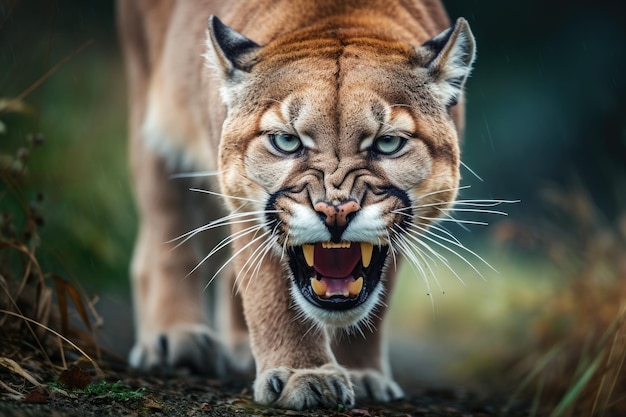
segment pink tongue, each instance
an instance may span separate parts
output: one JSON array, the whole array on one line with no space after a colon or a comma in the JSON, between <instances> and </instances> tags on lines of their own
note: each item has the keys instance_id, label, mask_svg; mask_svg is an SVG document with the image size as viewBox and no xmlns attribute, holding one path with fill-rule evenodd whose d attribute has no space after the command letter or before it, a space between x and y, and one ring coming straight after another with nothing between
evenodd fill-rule
<instances>
[{"instance_id":1,"label":"pink tongue","mask_svg":"<svg viewBox=\"0 0 626 417\"><path fill-rule=\"evenodd\" d=\"M359 244L353 243L350 248L338 248L324 249L320 243L315 244L314 263L314 268L321 276L329 278L346 278L350 276L361 257Z\"/></svg>"},{"instance_id":2,"label":"pink tongue","mask_svg":"<svg viewBox=\"0 0 626 417\"><path fill-rule=\"evenodd\" d=\"M349 283L354 281L354 278L351 276L343 279L331 278L323 278L319 279L326 284L326 294L344 294L349 293Z\"/></svg>"}]
</instances>

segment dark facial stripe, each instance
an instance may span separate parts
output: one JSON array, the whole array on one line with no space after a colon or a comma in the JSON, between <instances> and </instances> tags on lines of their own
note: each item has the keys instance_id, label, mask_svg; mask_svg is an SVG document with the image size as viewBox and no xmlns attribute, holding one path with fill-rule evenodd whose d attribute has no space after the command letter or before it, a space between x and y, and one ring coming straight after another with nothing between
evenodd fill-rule
<instances>
[{"instance_id":1,"label":"dark facial stripe","mask_svg":"<svg viewBox=\"0 0 626 417\"><path fill-rule=\"evenodd\" d=\"M441 144L436 145L434 141L420 137L422 141L426 146L429 153L432 159L445 159L449 164L454 165L457 163L457 156L453 148L452 144L445 142Z\"/></svg>"}]
</instances>

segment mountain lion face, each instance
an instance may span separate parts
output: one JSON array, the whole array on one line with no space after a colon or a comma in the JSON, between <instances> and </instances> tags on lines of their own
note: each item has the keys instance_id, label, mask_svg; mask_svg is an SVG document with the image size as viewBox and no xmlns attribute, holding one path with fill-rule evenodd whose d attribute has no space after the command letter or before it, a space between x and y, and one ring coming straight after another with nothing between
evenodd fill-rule
<instances>
[{"instance_id":1,"label":"mountain lion face","mask_svg":"<svg viewBox=\"0 0 626 417\"><path fill-rule=\"evenodd\" d=\"M249 274L265 256L280 256L293 285L291 292L301 310L319 323L337 326L351 325L365 318L379 300L383 289L384 272L399 256L415 245L415 237L454 200L459 180L459 153L457 132L449 107L456 103L472 57L469 37L457 26L429 43L417 48L386 38L372 38L356 30L335 30L287 37L260 49L249 40L230 61L232 66L222 89L222 96L229 109L223 129L220 152L221 185L233 210L258 212L256 221L263 226L254 232L259 248L246 263Z\"/></svg>"},{"instance_id":2,"label":"mountain lion face","mask_svg":"<svg viewBox=\"0 0 626 417\"><path fill-rule=\"evenodd\" d=\"M384 402L402 398L402 389L393 379L382 330L399 263L404 257L423 275L433 261L448 261L429 245L440 245L466 260L438 239L473 254L442 228L431 223L450 212L459 187L459 132L463 124L462 90L474 58L474 40L467 22L460 17L452 27L439 0L264 0L194 1L118 0L118 14L130 89L130 157L140 218L139 232L131 264L137 340L128 358L131 366L146 370L182 367L213 376L231 376L255 370L254 399L262 404L299 410L313 408L350 409L359 401ZM457 201L469 211L480 211L498 200ZM206 310L203 288L212 293ZM221 16L234 28L224 25L216 16ZM220 188L210 177L217 174Z\"/></svg>"}]
</instances>

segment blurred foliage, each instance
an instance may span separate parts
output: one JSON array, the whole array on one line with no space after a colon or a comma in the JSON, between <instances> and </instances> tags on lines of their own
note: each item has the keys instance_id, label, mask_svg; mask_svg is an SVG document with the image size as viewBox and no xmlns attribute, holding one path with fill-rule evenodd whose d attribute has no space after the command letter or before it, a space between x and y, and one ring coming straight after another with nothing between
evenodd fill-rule
<instances>
[{"instance_id":1,"label":"blurred foliage","mask_svg":"<svg viewBox=\"0 0 626 417\"><path fill-rule=\"evenodd\" d=\"M502 240L530 243L545 254L559 270L557 292L545 302L530 321L529 331L534 342L527 351L517 353L514 360L519 362L516 368L524 377L524 383L519 387L532 394L544 410L551 410L551 416L564 415L626 415L626 251L626 206L621 206L621 215L614 221L603 216L587 191L579 186L568 189L548 187L543 194L551 213L531 227L512 222L500 224L498 234Z\"/></svg>"},{"instance_id":2,"label":"blurred foliage","mask_svg":"<svg viewBox=\"0 0 626 417\"><path fill-rule=\"evenodd\" d=\"M63 268L81 279L87 287L126 283L136 217L131 197L125 151L125 92L114 32L112 2L85 3L57 1L1 1L0 6L0 97L4 103L18 103L24 111L14 112L0 111L4 133L0 138L0 153L16 146L31 132L45 132L49 146L31 159L29 180L22 189L25 195L43 194L46 208L46 224L40 232L44 248L41 262L53 268Z\"/></svg>"},{"instance_id":3,"label":"blurred foliage","mask_svg":"<svg viewBox=\"0 0 626 417\"><path fill-rule=\"evenodd\" d=\"M42 194L37 194L34 200L27 202L22 189L28 178L28 164L33 154L37 153L45 142L42 135L29 135L22 145L12 154L0 153L0 264L0 371L4 371L2 388L7 392L1 396L16 399L26 399L25 379L38 388L41 384L19 364L28 363L30 370L35 363L40 364L48 371L66 366L68 358L76 358L75 352L80 352L79 360L88 359L98 371L98 366L85 351L86 349L99 356L99 348L95 338L95 328L92 323L101 324L91 302L85 302L86 298L80 287L72 284L58 274L47 272L39 261L41 241L39 233L44 224L45 211L42 207ZM2 107L3 114L24 110L19 106L10 105ZM71 319L72 315L82 319L82 326L77 326ZM75 344L80 343L83 349Z\"/></svg>"}]
</instances>

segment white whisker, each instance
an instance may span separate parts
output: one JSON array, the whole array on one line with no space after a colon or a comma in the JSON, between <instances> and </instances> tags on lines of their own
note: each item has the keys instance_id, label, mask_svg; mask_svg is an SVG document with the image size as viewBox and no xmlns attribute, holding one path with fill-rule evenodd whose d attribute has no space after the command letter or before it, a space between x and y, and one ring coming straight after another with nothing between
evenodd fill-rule
<instances>
[{"instance_id":1,"label":"white whisker","mask_svg":"<svg viewBox=\"0 0 626 417\"><path fill-rule=\"evenodd\" d=\"M220 174L222 172L218 171L197 171L199 172L177 173L173 174L168 177L171 179L196 178L201 177L207 177L216 176Z\"/></svg>"},{"instance_id":2,"label":"white whisker","mask_svg":"<svg viewBox=\"0 0 626 417\"><path fill-rule=\"evenodd\" d=\"M256 262L256 266L251 275L246 286L245 292L247 292L249 286L251 281L257 276L263 261L269 252L276 243L277 239L275 235L276 229L280 226L281 222L278 222L272 230L269 239L258 247L264 247L264 249L255 256L259 259Z\"/></svg>"},{"instance_id":3,"label":"white whisker","mask_svg":"<svg viewBox=\"0 0 626 417\"><path fill-rule=\"evenodd\" d=\"M303 334L301 337L301 340L305 340L304 339L310 332L314 330L320 333L323 329L322 325L314 320L310 320L301 310L301 314L299 318L307 321L311 324L307 330Z\"/></svg>"},{"instance_id":4,"label":"white whisker","mask_svg":"<svg viewBox=\"0 0 626 417\"><path fill-rule=\"evenodd\" d=\"M431 221L433 222L446 221L455 223L460 225L464 224L475 225L485 226L489 225L489 223L481 221L466 220L451 218L453 217L445 218L437 218L421 216L416 216L418 217L418 219Z\"/></svg>"},{"instance_id":5,"label":"white whisker","mask_svg":"<svg viewBox=\"0 0 626 417\"><path fill-rule=\"evenodd\" d=\"M442 233L447 236L451 239L455 241L456 243L460 245L462 244L454 235L444 228L433 224L434 225L427 226L431 229L439 231L441 233Z\"/></svg>"},{"instance_id":6,"label":"white whisker","mask_svg":"<svg viewBox=\"0 0 626 417\"><path fill-rule=\"evenodd\" d=\"M445 217L441 217L439 218L443 220L445 218L449 219L454 220L458 220L449 213L448 212L440 211L441 215ZM457 221L456 224L464 230L469 233L471 232L469 228L464 225L467 223L463 222L459 222Z\"/></svg>"},{"instance_id":7,"label":"white whisker","mask_svg":"<svg viewBox=\"0 0 626 417\"><path fill-rule=\"evenodd\" d=\"M244 279L246 283L246 287L243 293L247 293L249 286L253 279L258 276L259 271L263 261L268 252L274 243L274 240L271 236L269 239L263 242L253 251L244 264L237 275L236 282L239 282L240 279ZM244 278L248 275L247 279Z\"/></svg>"},{"instance_id":8,"label":"white whisker","mask_svg":"<svg viewBox=\"0 0 626 417\"><path fill-rule=\"evenodd\" d=\"M270 233L270 231L266 231L266 232L256 237L249 242L232 255L215 273L211 278L205 287L205 291L211 283L220 272L241 253L246 250L258 240L261 239ZM205 257L190 273L189 275L202 265L209 257Z\"/></svg>"},{"instance_id":9,"label":"white whisker","mask_svg":"<svg viewBox=\"0 0 626 417\"><path fill-rule=\"evenodd\" d=\"M481 182L484 182L484 180L476 173L466 164L462 161L460 161L460 164L472 174Z\"/></svg>"},{"instance_id":10,"label":"white whisker","mask_svg":"<svg viewBox=\"0 0 626 417\"><path fill-rule=\"evenodd\" d=\"M459 248L464 250L478 259L495 272L497 272L497 270L481 257L473 251L461 244L447 238L439 235L435 233L427 228L414 224L412 224L411 227L416 228L421 231L425 233L420 236L440 246L453 253L468 264L476 272L484 279L484 276L466 259L461 255L449 247L436 240L433 239L426 235L431 235L439 239L458 247Z\"/></svg>"},{"instance_id":11,"label":"white whisker","mask_svg":"<svg viewBox=\"0 0 626 417\"><path fill-rule=\"evenodd\" d=\"M410 255L416 254L420 256L424 262L425 265L430 273L430 275L435 281L440 291L443 291L440 283L436 275L430 266L425 260L422 256L421 251L411 242L406 239L404 235L400 235L403 245L405 252L412 254ZM413 256L412 262L418 267L425 281L428 281L428 276L425 270L421 266L422 262ZM400 228L401 231L408 235L410 235L405 229ZM428 286L429 294L430 292L430 286Z\"/></svg>"},{"instance_id":12,"label":"white whisker","mask_svg":"<svg viewBox=\"0 0 626 417\"><path fill-rule=\"evenodd\" d=\"M228 236L223 239L211 250L207 256L209 258L220 250L229 245L236 240L248 234L256 232L266 226L269 226L270 222L267 223L254 225L236 232Z\"/></svg>"},{"instance_id":13,"label":"white whisker","mask_svg":"<svg viewBox=\"0 0 626 417\"><path fill-rule=\"evenodd\" d=\"M493 207L504 204L513 204L518 203L522 200L510 200L488 199L479 199L477 200L456 200L453 204L464 205L474 206L481 207Z\"/></svg>"},{"instance_id":14,"label":"white whisker","mask_svg":"<svg viewBox=\"0 0 626 417\"><path fill-rule=\"evenodd\" d=\"M491 214L504 216L508 216L508 213L500 211L494 210L481 209L473 208L459 208L453 207L451 208L437 208L437 210L444 212L467 212L476 213Z\"/></svg>"},{"instance_id":15,"label":"white whisker","mask_svg":"<svg viewBox=\"0 0 626 417\"><path fill-rule=\"evenodd\" d=\"M464 285L466 285L465 281L462 279L452 267L447 259L441 254L436 251L432 248L425 242L420 239L419 236L413 235L413 233L407 233L410 239L411 239L418 244L422 246L431 253L448 268L457 279Z\"/></svg>"},{"instance_id":16,"label":"white whisker","mask_svg":"<svg viewBox=\"0 0 626 417\"><path fill-rule=\"evenodd\" d=\"M439 288L441 289L440 283L438 281L436 275L433 270L430 264L427 260L426 256L432 260L428 255L424 255L422 250L419 248L412 242L408 240L403 237L403 243L406 249L420 258L415 257L413 261L418 265L424 265L426 269L419 268L421 272L424 277L432 277L436 281Z\"/></svg>"},{"instance_id":17,"label":"white whisker","mask_svg":"<svg viewBox=\"0 0 626 417\"><path fill-rule=\"evenodd\" d=\"M250 222L250 219L245 219L243 220L231 221L221 224L210 224L199 227L165 243L171 243L184 237L180 242L175 245L172 249L173 250L177 249L188 241L196 235L205 231L224 226Z\"/></svg>"},{"instance_id":18,"label":"white whisker","mask_svg":"<svg viewBox=\"0 0 626 417\"><path fill-rule=\"evenodd\" d=\"M407 245L406 241L400 236L396 234L396 238L394 240L395 244L401 249L403 254L409 262L409 264L416 274L421 276L425 283L429 292L430 292L430 283L426 274L419 261L415 256L415 252L411 250Z\"/></svg>"},{"instance_id":19,"label":"white whisker","mask_svg":"<svg viewBox=\"0 0 626 417\"><path fill-rule=\"evenodd\" d=\"M405 207L400 209L390 211L391 213L406 216L412 218L414 217L414 215L410 213L406 213L401 210L405 210L409 209L409 207Z\"/></svg>"},{"instance_id":20,"label":"white whisker","mask_svg":"<svg viewBox=\"0 0 626 417\"><path fill-rule=\"evenodd\" d=\"M349 328L353 331L357 330L356 331L365 339L365 335L360 325L359 326L360 322L357 323Z\"/></svg>"},{"instance_id":21,"label":"white whisker","mask_svg":"<svg viewBox=\"0 0 626 417\"><path fill-rule=\"evenodd\" d=\"M287 245L289 237L289 231L287 231L287 232L285 235L282 247L281 256L280 260L282 261L286 252L287 252Z\"/></svg>"},{"instance_id":22,"label":"white whisker","mask_svg":"<svg viewBox=\"0 0 626 417\"><path fill-rule=\"evenodd\" d=\"M174 247L176 248L197 234L210 229L236 224L244 223L252 221L257 215L279 213L283 211L277 210L261 210L257 211L253 211L238 213L233 213L215 220L205 225L199 227L183 234L164 243L172 243L183 238L184 240ZM245 219L247 217L253 217L253 219ZM244 219L240 220L234 221L231 219Z\"/></svg>"},{"instance_id":23,"label":"white whisker","mask_svg":"<svg viewBox=\"0 0 626 417\"><path fill-rule=\"evenodd\" d=\"M445 201L414 205L395 210L392 212L399 214L403 214L400 212L410 209L417 209L431 207L436 207L450 205L454 206L461 205L459 206L482 207L493 207L505 204L517 203L521 200L490 200L482 199L480 200L461 200ZM460 210L452 207L448 210Z\"/></svg>"},{"instance_id":24,"label":"white whisker","mask_svg":"<svg viewBox=\"0 0 626 417\"><path fill-rule=\"evenodd\" d=\"M428 193L422 195L415 198L415 201L419 201L431 196L438 194L454 191L458 191L472 187L468 185L466 186L456 187L435 191ZM423 207L428 207L430 204L424 204L420 205L414 205L401 208L393 211L399 214L403 211ZM437 202L431 204L435 205L450 204L452 201L445 201L441 202Z\"/></svg>"},{"instance_id":25,"label":"white whisker","mask_svg":"<svg viewBox=\"0 0 626 417\"><path fill-rule=\"evenodd\" d=\"M397 271L397 266L396 249L393 247L391 237L389 231L390 230L386 230L387 236L387 242L388 240L390 250L393 258L394 270Z\"/></svg>"},{"instance_id":26,"label":"white whisker","mask_svg":"<svg viewBox=\"0 0 626 417\"><path fill-rule=\"evenodd\" d=\"M203 189L194 188L190 188L189 191L202 193L223 197L229 199L233 199L252 202L259 203L263 203L263 201L259 200L241 197L228 195L221 193Z\"/></svg>"},{"instance_id":27,"label":"white whisker","mask_svg":"<svg viewBox=\"0 0 626 417\"><path fill-rule=\"evenodd\" d=\"M273 243L271 236L270 238L257 247L247 259L240 269L235 279L235 288L237 288L237 293L239 290L239 280L243 277L248 274L253 265L254 265L256 261L258 266L264 257L264 254L262 257L261 255L267 244L270 248ZM248 286L252 278L253 274L248 281ZM247 285L246 290L247 292Z\"/></svg>"},{"instance_id":28,"label":"white whisker","mask_svg":"<svg viewBox=\"0 0 626 417\"><path fill-rule=\"evenodd\" d=\"M471 188L470 184L465 186L455 187L431 192L420 196L418 196L416 200L420 200L430 196L442 193L453 191L459 191L465 189Z\"/></svg>"},{"instance_id":29,"label":"white whisker","mask_svg":"<svg viewBox=\"0 0 626 417\"><path fill-rule=\"evenodd\" d=\"M421 276L423 281L425 284L427 289L428 295L431 295L432 291L430 284L430 281L424 270L421 266L419 260L415 257L414 252L408 248L407 249L402 241L405 239L397 239L397 244L403 249L403 253L409 261L409 266L414 270L415 274ZM431 306L434 315L434 311L435 313L434 299L435 298L431 297ZM437 282L438 287L439 283L434 275L433 276Z\"/></svg>"}]
</instances>

